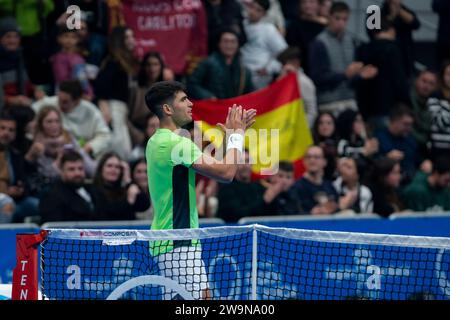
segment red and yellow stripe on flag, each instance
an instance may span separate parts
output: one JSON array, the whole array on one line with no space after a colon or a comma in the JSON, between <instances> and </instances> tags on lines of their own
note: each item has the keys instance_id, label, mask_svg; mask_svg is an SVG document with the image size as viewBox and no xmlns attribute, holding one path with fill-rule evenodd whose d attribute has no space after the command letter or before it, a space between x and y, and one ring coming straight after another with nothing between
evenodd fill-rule
<instances>
[{"instance_id":1,"label":"red and yellow stripe on flag","mask_svg":"<svg viewBox=\"0 0 450 320\"><path fill-rule=\"evenodd\" d=\"M290 74L266 88L249 94L230 99L194 101L193 115L194 121L201 121L200 126L203 132L216 126L217 123L224 123L229 107L235 104L241 105L246 109L257 109L256 123L252 127L255 131L246 132L246 145L252 159L256 162L252 167L255 174L260 174L268 171L276 165L275 161L289 161L294 163L296 179L304 172L302 159L307 147L312 144L312 139L298 86L296 74Z\"/></svg>"}]
</instances>

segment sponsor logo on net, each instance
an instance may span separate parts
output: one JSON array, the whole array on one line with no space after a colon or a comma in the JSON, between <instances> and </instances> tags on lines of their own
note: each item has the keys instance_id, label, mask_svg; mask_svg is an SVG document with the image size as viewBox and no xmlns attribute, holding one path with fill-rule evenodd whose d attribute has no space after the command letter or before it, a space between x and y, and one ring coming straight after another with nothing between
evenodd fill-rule
<instances>
[{"instance_id":1,"label":"sponsor logo on net","mask_svg":"<svg viewBox=\"0 0 450 320\"><path fill-rule=\"evenodd\" d=\"M104 238L113 237L113 238L120 237L136 237L138 232L134 231L123 231L119 230L117 231L81 231L80 233L80 237L100 237Z\"/></svg>"}]
</instances>

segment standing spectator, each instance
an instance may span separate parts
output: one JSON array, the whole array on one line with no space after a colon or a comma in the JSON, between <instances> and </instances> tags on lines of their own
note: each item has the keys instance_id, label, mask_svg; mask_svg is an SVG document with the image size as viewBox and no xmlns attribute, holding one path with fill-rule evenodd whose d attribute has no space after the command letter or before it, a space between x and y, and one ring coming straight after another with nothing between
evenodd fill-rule
<instances>
[{"instance_id":1,"label":"standing spectator","mask_svg":"<svg viewBox=\"0 0 450 320\"><path fill-rule=\"evenodd\" d=\"M336 121L336 125L338 129L339 142L337 148L339 157L349 157L355 159L358 167L362 172L367 167L374 156L378 153L379 145L377 139L368 137L365 124L361 114L352 110L348 110L341 113Z\"/></svg>"},{"instance_id":2,"label":"standing spectator","mask_svg":"<svg viewBox=\"0 0 450 320\"><path fill-rule=\"evenodd\" d=\"M373 30L374 36L370 43L364 44L358 48L357 59L364 63L373 65L378 69L378 73L375 77L368 79L359 82L357 93L359 108L365 120L375 129L379 128L386 124L389 113L398 103L409 103L408 82L403 66L401 51L395 41L396 33L392 23L386 19L382 19L380 29Z\"/></svg>"},{"instance_id":3,"label":"standing spectator","mask_svg":"<svg viewBox=\"0 0 450 320\"><path fill-rule=\"evenodd\" d=\"M269 0L270 4L270 5L269 9L264 17L263 16L262 22L265 22L273 24L284 37L286 33L285 26L285 21L284 16L282 12L281 7L279 0ZM249 3L252 1L250 0L239 0L244 7ZM244 9L244 18L246 18L246 12Z\"/></svg>"},{"instance_id":4,"label":"standing spectator","mask_svg":"<svg viewBox=\"0 0 450 320\"><path fill-rule=\"evenodd\" d=\"M75 29L69 29L65 26L60 28L58 36L58 42L62 50L52 56L51 59L56 90L58 88L61 82L74 79L78 79L82 85L85 97L90 100L93 98L93 91L88 79L86 64L84 59L79 52L78 46L79 38Z\"/></svg>"},{"instance_id":5,"label":"standing spectator","mask_svg":"<svg viewBox=\"0 0 450 320\"><path fill-rule=\"evenodd\" d=\"M12 143L15 139L16 135L17 122L14 118L6 114L0 115L0 193L5 194L13 199L15 203L15 210L12 218L12 222L23 222L26 217L38 215L38 209L39 199L29 196L29 191L26 182L27 173L32 172L32 167L24 160L23 156L11 147Z\"/></svg>"},{"instance_id":6,"label":"standing spectator","mask_svg":"<svg viewBox=\"0 0 450 320\"><path fill-rule=\"evenodd\" d=\"M288 25L287 30L286 38L289 45L292 46L298 47L305 57L303 64L306 73L310 76L309 62L307 58L309 55L309 49L311 44L318 35L325 29L326 25L320 15L320 4L319 0L298 0L298 6L296 19L294 20Z\"/></svg>"},{"instance_id":7,"label":"standing spectator","mask_svg":"<svg viewBox=\"0 0 450 320\"><path fill-rule=\"evenodd\" d=\"M76 80L61 83L57 96L47 97L36 102L32 106L35 112L39 112L41 108L48 105L56 107L62 112L63 126L66 130L74 136L79 144L87 154L91 155L95 158L98 158L110 148L111 135L110 131L97 107L89 101L82 99L82 88L80 83Z\"/></svg>"},{"instance_id":8,"label":"standing spectator","mask_svg":"<svg viewBox=\"0 0 450 320\"><path fill-rule=\"evenodd\" d=\"M388 20L392 22L396 32L396 41L400 48L406 76L410 77L413 73L415 69L414 66L415 57L414 52L414 45L412 36L412 32L420 28L421 24L416 14L402 3L402 0L385 0L382 9L382 15Z\"/></svg>"},{"instance_id":9,"label":"standing spectator","mask_svg":"<svg viewBox=\"0 0 450 320\"><path fill-rule=\"evenodd\" d=\"M348 5L342 2L335 2L330 11L330 19L327 29L320 33L311 45L309 54L310 74L317 87L319 111L327 111L332 112L336 117L341 112L348 109L354 110L358 110L354 89L355 82L361 78L368 79L372 78L377 74L377 69L370 65L364 66L363 63L355 61L355 53L356 45L355 40L346 29L350 14L350 9Z\"/></svg>"},{"instance_id":10,"label":"standing spectator","mask_svg":"<svg viewBox=\"0 0 450 320\"><path fill-rule=\"evenodd\" d=\"M0 19L0 112L4 107L27 106L31 106L34 91L34 87L29 80L25 66L25 61L22 54L20 30L14 18L9 17Z\"/></svg>"},{"instance_id":11,"label":"standing spectator","mask_svg":"<svg viewBox=\"0 0 450 320\"><path fill-rule=\"evenodd\" d=\"M340 158L338 162L338 168L339 176L333 183L334 186L339 196L339 206L341 210L351 210L355 213L373 213L373 203L372 194L369 188L360 184L360 176L355 159L351 158Z\"/></svg>"},{"instance_id":12,"label":"standing spectator","mask_svg":"<svg viewBox=\"0 0 450 320\"><path fill-rule=\"evenodd\" d=\"M99 161L96 173L94 179L94 197L96 205L96 215L99 220L134 220L136 212L140 212L149 208L150 204L148 195L143 192L137 185L132 182L129 165L124 161L114 152L108 152Z\"/></svg>"},{"instance_id":13,"label":"standing spectator","mask_svg":"<svg viewBox=\"0 0 450 320\"><path fill-rule=\"evenodd\" d=\"M336 120L332 113L326 112L320 112L312 128L312 132L314 143L322 148L326 162L326 166L324 171L324 175L326 179L333 180L334 178L336 166L337 153L338 137L336 127Z\"/></svg>"},{"instance_id":14,"label":"standing spectator","mask_svg":"<svg viewBox=\"0 0 450 320\"><path fill-rule=\"evenodd\" d=\"M436 74L428 70L423 70L417 77L411 87L410 92L410 97L411 105L414 116L414 123L413 134L419 146L421 154L426 155L427 153L427 147L426 145L429 139L429 136L431 124L431 114L428 108L427 102L429 98L437 89L438 80Z\"/></svg>"},{"instance_id":15,"label":"standing spectator","mask_svg":"<svg viewBox=\"0 0 450 320\"><path fill-rule=\"evenodd\" d=\"M139 158L145 157L145 152L148 141L153 135L159 127L160 122L157 116L153 114L149 114L146 118L147 125L145 129L145 132L141 141L141 142L134 147L130 155L130 159L131 161L135 160Z\"/></svg>"},{"instance_id":16,"label":"standing spectator","mask_svg":"<svg viewBox=\"0 0 450 320\"><path fill-rule=\"evenodd\" d=\"M242 63L239 52L239 43L238 36L232 29L225 29L220 32L219 37L218 50L214 52L205 60L201 62L188 79L188 89L191 96L195 99L222 99L231 98L248 93L254 90L250 72Z\"/></svg>"},{"instance_id":17,"label":"standing spectator","mask_svg":"<svg viewBox=\"0 0 450 320\"><path fill-rule=\"evenodd\" d=\"M324 178L324 171L326 164L326 160L322 148L316 145L308 147L304 157L305 172L302 178L294 184L293 188L305 212L315 215L329 215L335 213L338 209L338 195L331 181Z\"/></svg>"},{"instance_id":18,"label":"standing spectator","mask_svg":"<svg viewBox=\"0 0 450 320\"><path fill-rule=\"evenodd\" d=\"M233 30L238 36L239 40L242 44L246 38L243 25L243 21L242 8L239 2L235 0L205 0L204 3L207 17L208 29L208 49L209 53L216 51L218 42L219 35L224 28Z\"/></svg>"},{"instance_id":19,"label":"standing spectator","mask_svg":"<svg viewBox=\"0 0 450 320\"><path fill-rule=\"evenodd\" d=\"M438 155L450 155L450 60L444 63L439 76L439 89L427 102L431 116L430 145L431 151L431 156L434 157Z\"/></svg>"},{"instance_id":20,"label":"standing spectator","mask_svg":"<svg viewBox=\"0 0 450 320\"><path fill-rule=\"evenodd\" d=\"M30 77L31 82L35 84L50 84L52 81L51 67L49 61L51 47L51 39L50 39L46 20L54 9L54 0L15 0L13 1L5 0L0 1L0 2L0 11L3 16L9 16L15 18L21 30L23 48L27 72Z\"/></svg>"},{"instance_id":21,"label":"standing spectator","mask_svg":"<svg viewBox=\"0 0 450 320\"><path fill-rule=\"evenodd\" d=\"M74 150L64 152L60 162L61 179L53 183L49 190L41 199L39 207L41 218L41 223L56 221L91 221L96 219L95 214L92 185L85 183L85 173L83 159L81 155Z\"/></svg>"},{"instance_id":22,"label":"standing spectator","mask_svg":"<svg viewBox=\"0 0 450 320\"><path fill-rule=\"evenodd\" d=\"M418 146L412 134L412 130L414 119L412 112L408 106L400 105L392 111L389 118L389 122L387 127L379 129L374 133L379 142L379 152L380 154L400 163L403 174L403 182L409 182L415 174L416 170L420 164L421 158L418 152Z\"/></svg>"},{"instance_id":23,"label":"standing spectator","mask_svg":"<svg viewBox=\"0 0 450 320\"><path fill-rule=\"evenodd\" d=\"M450 34L450 2L446 0L433 0L432 5L433 11L439 15L439 20L437 40L437 52L438 64L440 65L446 60L450 59L450 39L448 35Z\"/></svg>"},{"instance_id":24,"label":"standing spectator","mask_svg":"<svg viewBox=\"0 0 450 320\"><path fill-rule=\"evenodd\" d=\"M128 128L132 139L133 145L147 144L145 131L148 126L148 121L151 114L145 103L145 96L151 85L159 81L167 81L174 80L174 72L166 66L160 53L152 51L145 54L142 60L138 74L137 81L137 86L133 86L130 91L128 122Z\"/></svg>"},{"instance_id":25,"label":"standing spectator","mask_svg":"<svg viewBox=\"0 0 450 320\"><path fill-rule=\"evenodd\" d=\"M318 112L317 109L317 105L316 88L314 84L310 78L306 75L302 67L302 62L301 53L299 49L295 47L290 47L285 50L279 54L278 59L283 65L282 71L279 77L282 77L291 72L293 72L297 75L297 79L306 114L308 121L309 127L312 128Z\"/></svg>"},{"instance_id":26,"label":"standing spectator","mask_svg":"<svg viewBox=\"0 0 450 320\"><path fill-rule=\"evenodd\" d=\"M270 6L269 0L252 0L247 6L248 18L244 22L244 27L247 37L247 42L241 49L243 64L249 69L252 74L252 82L257 89L263 88L272 82L275 75L281 71L281 64L276 60L276 56L287 47L286 41L273 24L267 23L261 21L266 14Z\"/></svg>"},{"instance_id":27,"label":"standing spectator","mask_svg":"<svg viewBox=\"0 0 450 320\"><path fill-rule=\"evenodd\" d=\"M450 210L450 157L438 157L433 163L432 174L427 174L422 171L418 171L412 182L403 190L402 197L406 207L414 211L427 212L441 212Z\"/></svg>"},{"instance_id":28,"label":"standing spectator","mask_svg":"<svg viewBox=\"0 0 450 320\"><path fill-rule=\"evenodd\" d=\"M401 171L400 164L396 161L392 159L383 157L377 160L373 165L372 171L368 175L368 185L372 193L374 206L373 211L383 217L387 217L393 213L403 211L404 206L400 199L398 191L401 179Z\"/></svg>"},{"instance_id":29,"label":"standing spectator","mask_svg":"<svg viewBox=\"0 0 450 320\"><path fill-rule=\"evenodd\" d=\"M132 182L138 186L141 192L147 196L150 206L145 210L140 212L136 212L136 218L143 220L151 220L153 217L153 209L151 206L150 196L149 191L148 184L147 165L145 157L142 157L132 163L130 167L132 179Z\"/></svg>"},{"instance_id":30,"label":"standing spectator","mask_svg":"<svg viewBox=\"0 0 450 320\"><path fill-rule=\"evenodd\" d=\"M94 84L95 93L98 100L99 107L107 124L112 127L112 133L116 148L115 149L122 158L126 158L131 151L132 146L130 134L127 126L128 112L129 92L132 85L132 80L138 69L138 63L133 53L135 46L135 41L133 31L127 27L115 27L109 36L108 43L109 54L103 62L96 80Z\"/></svg>"},{"instance_id":31,"label":"standing spectator","mask_svg":"<svg viewBox=\"0 0 450 320\"><path fill-rule=\"evenodd\" d=\"M36 117L36 122L33 143L25 156L27 161L36 165L37 172L31 179L30 188L38 194L45 192L49 184L60 178L60 167L59 162L65 150L75 150L81 154L83 158L87 175L92 178L95 168L95 162L82 150L73 136L66 130L62 127L62 117L60 112L56 107L50 106L44 106L39 112Z\"/></svg>"}]
</instances>

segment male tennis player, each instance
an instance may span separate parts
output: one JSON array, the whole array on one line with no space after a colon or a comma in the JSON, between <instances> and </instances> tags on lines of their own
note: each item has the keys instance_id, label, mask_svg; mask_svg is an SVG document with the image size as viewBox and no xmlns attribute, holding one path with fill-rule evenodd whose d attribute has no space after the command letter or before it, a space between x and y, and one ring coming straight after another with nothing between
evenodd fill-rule
<instances>
[{"instance_id":1,"label":"male tennis player","mask_svg":"<svg viewBox=\"0 0 450 320\"><path fill-rule=\"evenodd\" d=\"M196 205L195 182L195 176L196 172L225 183L233 180L237 170L237 160L243 151L245 130L255 122L256 110L245 110L240 106L235 105L229 109L225 124L218 124L223 130L232 131L228 138L226 145L226 154L221 162L204 153L189 139L174 132L192 121L192 109L193 105L186 95L184 86L180 82L170 81L163 81L155 84L150 88L145 97L146 105L159 119L160 127L148 141L146 152L150 195L153 203L154 215L152 226L152 230L171 229L198 228L198 214ZM185 287L187 291L191 293L194 299L207 299L211 298L207 283L207 275L201 255L200 247L197 240L179 241L156 241L151 244L152 253L165 276L174 280ZM172 297L166 293L165 298Z\"/></svg>"}]
</instances>

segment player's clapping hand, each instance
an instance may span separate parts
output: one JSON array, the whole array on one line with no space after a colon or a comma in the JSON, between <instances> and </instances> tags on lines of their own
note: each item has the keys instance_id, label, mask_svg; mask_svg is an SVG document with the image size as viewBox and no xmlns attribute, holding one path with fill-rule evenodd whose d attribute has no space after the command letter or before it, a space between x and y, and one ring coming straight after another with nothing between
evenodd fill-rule
<instances>
[{"instance_id":1,"label":"player's clapping hand","mask_svg":"<svg viewBox=\"0 0 450 320\"><path fill-rule=\"evenodd\" d=\"M256 113L256 109L244 110L242 106L234 104L231 108L230 106L228 113L225 124L220 123L216 124L223 130L226 131L231 129L235 131L240 130L245 131L249 127L255 122Z\"/></svg>"}]
</instances>

